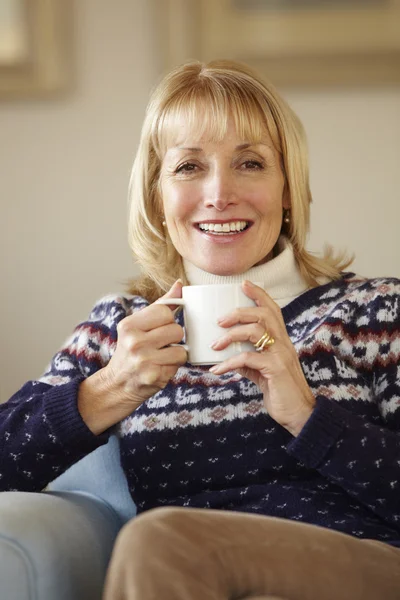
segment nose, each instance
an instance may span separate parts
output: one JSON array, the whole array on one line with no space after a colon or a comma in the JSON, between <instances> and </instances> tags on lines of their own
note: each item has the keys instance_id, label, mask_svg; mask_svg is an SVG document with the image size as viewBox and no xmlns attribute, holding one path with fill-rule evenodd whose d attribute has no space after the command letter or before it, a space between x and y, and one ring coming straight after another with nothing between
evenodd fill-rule
<instances>
[{"instance_id":1,"label":"nose","mask_svg":"<svg viewBox=\"0 0 400 600\"><path fill-rule=\"evenodd\" d=\"M214 208L219 211L223 211L227 206L238 203L238 195L233 175L230 171L225 171L220 168L210 175L206 182L204 193L204 203L205 207Z\"/></svg>"}]
</instances>

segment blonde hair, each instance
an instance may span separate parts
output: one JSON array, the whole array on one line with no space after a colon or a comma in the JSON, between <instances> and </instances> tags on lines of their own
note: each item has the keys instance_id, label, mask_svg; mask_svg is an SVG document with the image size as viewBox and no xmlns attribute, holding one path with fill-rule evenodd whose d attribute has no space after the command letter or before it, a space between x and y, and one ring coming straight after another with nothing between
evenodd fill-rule
<instances>
[{"instance_id":1,"label":"blonde hair","mask_svg":"<svg viewBox=\"0 0 400 600\"><path fill-rule=\"evenodd\" d=\"M315 256L305 249L306 239L309 229L311 194L309 184L308 154L305 133L300 120L271 84L264 81L246 65L237 62L220 60L204 64L196 61L177 67L164 78L153 93L148 105L129 185L129 244L142 270L140 279L129 282L128 291L153 301L166 292L178 277L187 283L181 256L174 247L162 224L163 216L159 179L162 160L169 141L182 117L199 136L206 131L213 139L221 140L226 132L229 117L233 118L239 136L253 143L259 142L266 127L280 157L285 179L285 187L291 203L291 216L289 225L282 223L282 231L292 243L296 260L303 276L310 286L317 286L319 277L338 280L341 272L353 262L342 253L335 257L331 248L327 246L322 257Z\"/></svg>"}]
</instances>

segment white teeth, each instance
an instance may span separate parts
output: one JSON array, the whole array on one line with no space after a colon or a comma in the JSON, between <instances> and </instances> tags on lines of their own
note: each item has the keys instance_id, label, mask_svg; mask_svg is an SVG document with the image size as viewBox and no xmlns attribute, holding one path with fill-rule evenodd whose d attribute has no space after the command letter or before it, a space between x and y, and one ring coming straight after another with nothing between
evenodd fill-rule
<instances>
[{"instance_id":1,"label":"white teeth","mask_svg":"<svg viewBox=\"0 0 400 600\"><path fill-rule=\"evenodd\" d=\"M235 222L226 223L222 224L206 223L199 224L199 228L202 230L207 231L219 233L227 233L231 232L242 231L247 226L248 222L244 221L237 221Z\"/></svg>"}]
</instances>

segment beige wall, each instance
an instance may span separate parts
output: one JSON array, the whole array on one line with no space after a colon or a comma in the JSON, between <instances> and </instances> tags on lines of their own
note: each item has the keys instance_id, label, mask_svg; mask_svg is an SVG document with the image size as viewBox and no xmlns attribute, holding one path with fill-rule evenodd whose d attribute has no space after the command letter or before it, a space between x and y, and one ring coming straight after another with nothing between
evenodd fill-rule
<instances>
[{"instance_id":1,"label":"beige wall","mask_svg":"<svg viewBox=\"0 0 400 600\"><path fill-rule=\"evenodd\" d=\"M126 242L126 192L130 168L137 142L148 92L158 74L158 60L149 2L145 0L79 0L76 4L76 25L75 40L77 81L73 91L62 100L10 103L0 104L0 199L2 210L0 229L1 311L0 398L5 401L27 379L39 376L52 355L77 322L85 317L94 301L104 294L122 289L124 280L136 272ZM398 178L400 159L400 93L398 89L315 91L286 90L285 95L302 118L309 134L314 201L310 247L317 251L326 240L357 253L355 270L370 275L400 275L400 243L398 233L400 218L400 198Z\"/></svg>"}]
</instances>

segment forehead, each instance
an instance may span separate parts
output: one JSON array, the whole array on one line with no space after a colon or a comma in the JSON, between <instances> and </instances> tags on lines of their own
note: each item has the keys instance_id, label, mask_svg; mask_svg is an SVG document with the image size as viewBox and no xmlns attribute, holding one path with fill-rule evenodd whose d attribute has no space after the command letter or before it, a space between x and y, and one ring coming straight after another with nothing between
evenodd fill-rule
<instances>
[{"instance_id":1,"label":"forehead","mask_svg":"<svg viewBox=\"0 0 400 600\"><path fill-rule=\"evenodd\" d=\"M272 152L274 152L274 147L268 131L265 129L261 139L253 140L241 136L237 131L233 121L229 120L222 139L216 138L213 131L205 130L200 137L199 132L195 129L190 128L187 124L183 123L181 127L176 130L176 135L170 137L170 144L166 147L164 156L173 156L187 150L199 151L210 150L213 152L219 148L229 151L246 149L246 147L257 144L261 144Z\"/></svg>"},{"instance_id":2,"label":"forehead","mask_svg":"<svg viewBox=\"0 0 400 600\"><path fill-rule=\"evenodd\" d=\"M275 148L264 117L259 110L250 114L232 109L227 110L222 107L218 110L215 106L206 106L202 104L196 106L185 106L165 113L159 123L158 129L157 142L160 158L164 156L169 149L178 147L197 146L207 143L218 143L223 142L239 144L244 143L256 144L261 143L266 143Z\"/></svg>"}]
</instances>

